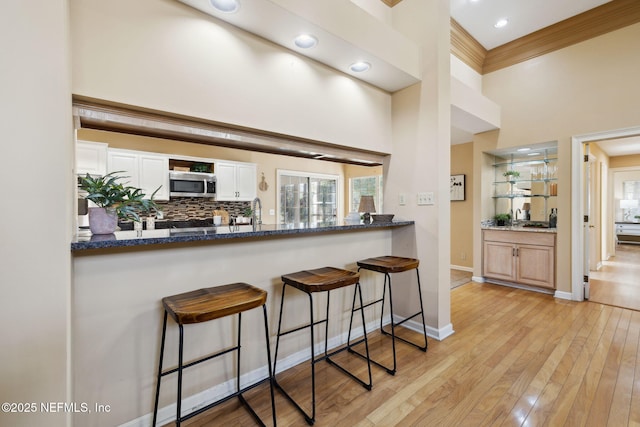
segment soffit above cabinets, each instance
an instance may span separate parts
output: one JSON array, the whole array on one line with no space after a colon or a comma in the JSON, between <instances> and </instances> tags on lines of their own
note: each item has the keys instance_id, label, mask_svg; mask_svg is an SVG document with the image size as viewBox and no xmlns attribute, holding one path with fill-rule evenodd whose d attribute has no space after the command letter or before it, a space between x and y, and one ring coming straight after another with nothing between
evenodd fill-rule
<instances>
[{"instance_id":1,"label":"soffit above cabinets","mask_svg":"<svg viewBox=\"0 0 640 427\"><path fill-rule=\"evenodd\" d=\"M276 154L364 166L381 166L387 154L339 146L322 142L245 128L234 127L227 125L158 111L86 100L75 99L73 103L73 114L76 128L85 128L173 140Z\"/></svg>"},{"instance_id":2,"label":"soffit above cabinets","mask_svg":"<svg viewBox=\"0 0 640 427\"><path fill-rule=\"evenodd\" d=\"M285 0L256 0L242 2L240 9L233 13L222 13L213 8L208 0L177 0L208 15L263 38L299 54L329 66L341 72L389 92L394 92L419 82L421 78L419 48L415 43L349 1L320 1L292 2ZM311 49L301 49L294 44L295 37L303 33L315 36L319 43ZM371 68L365 72L357 73L350 71L349 66L358 61L364 61L371 64Z\"/></svg>"}]
</instances>

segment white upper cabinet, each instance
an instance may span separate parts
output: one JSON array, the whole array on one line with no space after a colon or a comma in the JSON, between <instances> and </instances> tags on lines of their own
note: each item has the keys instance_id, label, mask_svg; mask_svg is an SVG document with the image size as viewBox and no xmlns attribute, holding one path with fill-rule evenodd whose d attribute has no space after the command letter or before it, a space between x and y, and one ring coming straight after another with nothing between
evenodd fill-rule
<instances>
[{"instance_id":1,"label":"white upper cabinet","mask_svg":"<svg viewBox=\"0 0 640 427\"><path fill-rule=\"evenodd\" d=\"M160 154L128 150L114 149L108 149L108 172L122 172L118 174L128 177L125 181L128 185L141 188L145 195L150 197L156 189L160 188L153 199L158 200L169 200L169 161L168 156Z\"/></svg>"},{"instance_id":2,"label":"white upper cabinet","mask_svg":"<svg viewBox=\"0 0 640 427\"><path fill-rule=\"evenodd\" d=\"M89 174L92 175L103 175L107 173L107 155L108 145L105 143L82 141L77 141L76 146L76 174L83 175Z\"/></svg>"},{"instance_id":3,"label":"white upper cabinet","mask_svg":"<svg viewBox=\"0 0 640 427\"><path fill-rule=\"evenodd\" d=\"M217 181L217 201L251 201L257 196L257 165L252 163L224 162L216 162L214 168Z\"/></svg>"}]
</instances>

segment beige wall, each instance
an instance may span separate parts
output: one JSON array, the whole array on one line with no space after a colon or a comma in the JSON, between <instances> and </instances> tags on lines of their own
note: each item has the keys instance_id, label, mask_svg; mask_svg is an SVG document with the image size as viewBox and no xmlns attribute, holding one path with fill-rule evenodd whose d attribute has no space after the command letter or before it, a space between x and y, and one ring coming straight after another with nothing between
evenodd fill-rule
<instances>
[{"instance_id":1,"label":"beige wall","mask_svg":"<svg viewBox=\"0 0 640 427\"><path fill-rule=\"evenodd\" d=\"M73 94L81 95L290 135L383 152L391 152L391 100L388 93L319 64L197 11L177 1L131 0L76 0L71 2L71 25L73 57Z\"/></svg>"},{"instance_id":2,"label":"beige wall","mask_svg":"<svg viewBox=\"0 0 640 427\"><path fill-rule=\"evenodd\" d=\"M636 155L616 156L610 158L610 168L633 167L640 167L640 154Z\"/></svg>"},{"instance_id":3,"label":"beige wall","mask_svg":"<svg viewBox=\"0 0 640 427\"><path fill-rule=\"evenodd\" d=\"M0 426L66 426L68 413L45 413L39 403L70 401L71 390L68 383L70 334L69 329L71 262L69 247L72 230L72 156L73 136L71 122L69 47L68 34L68 6L66 1L36 0L32 2L11 1L3 3L0 17L2 62L0 84L0 115L2 119L2 141L0 151L3 162L0 174L3 184L0 224L3 239L0 248L0 286L2 305L0 312L0 335L2 339L0 354L0 402L21 404L33 402L37 405L34 412L9 413L0 410Z\"/></svg>"},{"instance_id":4,"label":"beige wall","mask_svg":"<svg viewBox=\"0 0 640 427\"><path fill-rule=\"evenodd\" d=\"M451 201L451 263L453 268L460 267L464 269L472 269L473 265L473 201L474 197L473 188L473 143L451 145L451 175L465 174L465 201Z\"/></svg>"},{"instance_id":5,"label":"beige wall","mask_svg":"<svg viewBox=\"0 0 640 427\"><path fill-rule=\"evenodd\" d=\"M549 141L558 141L559 159L558 203L557 282L558 291L571 292L571 215L571 136L607 130L637 126L640 120L639 100L640 87L637 83L637 77L640 73L640 58L632 52L640 50L640 24L636 24L555 52L485 75L483 81L483 93L502 107L502 123L500 131L477 136L473 141L478 143L474 155L479 157L485 149L510 147ZM487 211L485 205L489 203L488 193L484 191L482 199L475 209L474 252L474 274L480 275L481 269L479 254L480 238L479 220L484 219ZM474 170L476 177L481 177L482 170Z\"/></svg>"}]
</instances>

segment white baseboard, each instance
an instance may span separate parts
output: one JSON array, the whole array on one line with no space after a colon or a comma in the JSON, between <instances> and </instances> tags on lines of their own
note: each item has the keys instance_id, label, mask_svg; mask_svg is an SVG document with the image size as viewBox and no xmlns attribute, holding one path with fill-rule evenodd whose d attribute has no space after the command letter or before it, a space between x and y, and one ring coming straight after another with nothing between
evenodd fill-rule
<instances>
[{"instance_id":1,"label":"white baseboard","mask_svg":"<svg viewBox=\"0 0 640 427\"><path fill-rule=\"evenodd\" d=\"M486 281L484 277L482 276L472 276L472 281L478 283L485 283Z\"/></svg>"},{"instance_id":2,"label":"white baseboard","mask_svg":"<svg viewBox=\"0 0 640 427\"><path fill-rule=\"evenodd\" d=\"M569 300L573 300L573 294L570 292L558 291L556 290L554 294L554 297L560 299Z\"/></svg>"},{"instance_id":3,"label":"white baseboard","mask_svg":"<svg viewBox=\"0 0 640 427\"><path fill-rule=\"evenodd\" d=\"M433 328L427 325L426 328L427 336L435 339L439 341L443 340L454 333L453 327L451 323L440 329ZM423 333L422 327L422 323L418 321L414 320L410 320L402 324L402 326L421 334ZM403 318L396 316L394 316L396 322L399 322L403 320Z\"/></svg>"},{"instance_id":4,"label":"white baseboard","mask_svg":"<svg viewBox=\"0 0 640 427\"><path fill-rule=\"evenodd\" d=\"M455 265L450 265L450 269L462 271L469 272L473 272L473 268L472 267L468 267Z\"/></svg>"}]
</instances>

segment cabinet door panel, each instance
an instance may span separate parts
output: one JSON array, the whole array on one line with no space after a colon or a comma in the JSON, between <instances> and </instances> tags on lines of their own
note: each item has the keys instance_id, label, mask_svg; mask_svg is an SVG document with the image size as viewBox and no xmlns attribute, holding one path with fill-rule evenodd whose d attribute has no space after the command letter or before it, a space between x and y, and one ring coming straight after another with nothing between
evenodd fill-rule
<instances>
[{"instance_id":1,"label":"cabinet door panel","mask_svg":"<svg viewBox=\"0 0 640 427\"><path fill-rule=\"evenodd\" d=\"M256 197L257 191L256 192L257 184L257 169L255 164L238 164L237 166L236 185L238 193L238 200L251 201Z\"/></svg>"},{"instance_id":2,"label":"cabinet door panel","mask_svg":"<svg viewBox=\"0 0 640 427\"><path fill-rule=\"evenodd\" d=\"M237 200L236 193L236 168L235 164L219 163L215 163L215 171L217 182L216 192L217 192L217 201L230 201Z\"/></svg>"},{"instance_id":3,"label":"cabinet door panel","mask_svg":"<svg viewBox=\"0 0 640 427\"><path fill-rule=\"evenodd\" d=\"M554 257L554 249L551 247L527 245L519 245L517 249L517 281L526 284L551 288L555 288L554 281L555 272Z\"/></svg>"},{"instance_id":4,"label":"cabinet door panel","mask_svg":"<svg viewBox=\"0 0 640 427\"><path fill-rule=\"evenodd\" d=\"M138 155L128 152L122 152L115 150L109 150L108 155L108 161L107 168L109 173L114 172L118 172L118 176L127 177L119 181L124 184L135 187L139 187L139 159Z\"/></svg>"},{"instance_id":5,"label":"cabinet door panel","mask_svg":"<svg viewBox=\"0 0 640 427\"><path fill-rule=\"evenodd\" d=\"M155 196L155 200L169 200L169 185L168 172L169 166L168 157L164 156L159 156L147 154L142 154L140 157L140 168L139 181L140 187L147 197L150 198L154 191L160 187Z\"/></svg>"},{"instance_id":6,"label":"cabinet door panel","mask_svg":"<svg viewBox=\"0 0 640 427\"><path fill-rule=\"evenodd\" d=\"M508 243L492 242L484 242L484 260L483 264L484 270L484 276L497 279L506 280L514 280L515 276L515 268L514 245Z\"/></svg>"}]
</instances>

